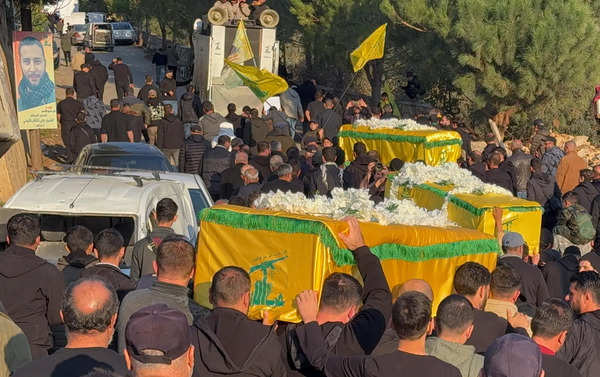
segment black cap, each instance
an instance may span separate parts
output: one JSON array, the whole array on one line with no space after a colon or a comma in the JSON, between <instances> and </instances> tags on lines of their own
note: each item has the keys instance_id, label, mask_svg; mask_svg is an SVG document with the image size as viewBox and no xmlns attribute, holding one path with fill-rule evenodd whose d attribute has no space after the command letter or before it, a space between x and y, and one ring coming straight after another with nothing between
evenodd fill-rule
<instances>
[{"instance_id":1,"label":"black cap","mask_svg":"<svg viewBox=\"0 0 600 377\"><path fill-rule=\"evenodd\" d=\"M235 137L231 142L231 146L234 147L240 146L244 144L243 140L239 138Z\"/></svg>"},{"instance_id":2,"label":"black cap","mask_svg":"<svg viewBox=\"0 0 600 377\"><path fill-rule=\"evenodd\" d=\"M194 124L190 127L191 132L201 132L203 131L201 126L196 123Z\"/></svg>"},{"instance_id":3,"label":"black cap","mask_svg":"<svg viewBox=\"0 0 600 377\"><path fill-rule=\"evenodd\" d=\"M544 123L542 119L538 118L534 120L533 123L534 126L543 127L544 125Z\"/></svg>"},{"instance_id":4,"label":"black cap","mask_svg":"<svg viewBox=\"0 0 600 377\"><path fill-rule=\"evenodd\" d=\"M139 310L132 315L127 324L125 332L126 344L127 351L132 358L143 363L154 364L171 364L172 361L182 356L189 348L191 344L191 337L186 316L182 312L170 308L164 304L156 304ZM164 355L145 355L141 352L149 349L162 351Z\"/></svg>"},{"instance_id":5,"label":"black cap","mask_svg":"<svg viewBox=\"0 0 600 377\"><path fill-rule=\"evenodd\" d=\"M305 147L305 151L311 153L317 153L318 149L316 146L312 145L307 145L309 146Z\"/></svg>"},{"instance_id":6,"label":"black cap","mask_svg":"<svg viewBox=\"0 0 600 377\"><path fill-rule=\"evenodd\" d=\"M307 145L311 143L318 142L318 139L316 137L312 136L307 136L303 141L305 145Z\"/></svg>"}]
</instances>

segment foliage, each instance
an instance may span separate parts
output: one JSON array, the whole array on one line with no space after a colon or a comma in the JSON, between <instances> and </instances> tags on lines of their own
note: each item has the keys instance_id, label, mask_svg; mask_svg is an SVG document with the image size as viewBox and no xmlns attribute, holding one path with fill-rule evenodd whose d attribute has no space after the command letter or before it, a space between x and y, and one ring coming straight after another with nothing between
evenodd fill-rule
<instances>
[{"instance_id":1,"label":"foliage","mask_svg":"<svg viewBox=\"0 0 600 377\"><path fill-rule=\"evenodd\" d=\"M581 0L509 0L497 2L490 0L383 0L382 9L395 23L404 21L419 25L442 40L449 62L457 67L448 76L460 93L471 101L471 110L476 114L491 117L500 112L511 110L517 113L513 123L528 125L531 119L541 116L549 120L558 119L563 124L582 121L585 117L594 85L600 76L600 68L594 60L600 51L600 35L588 2Z\"/></svg>"},{"instance_id":2,"label":"foliage","mask_svg":"<svg viewBox=\"0 0 600 377\"><path fill-rule=\"evenodd\" d=\"M290 0L291 4L290 12L296 16L298 23L303 29L303 40L305 48L310 57L309 61L310 65L309 70L316 73L323 73L319 81L335 85L350 80L351 68L348 54L379 26L385 22L384 16L379 10L378 5L381 0L314 0L310 2L305 2L301 0ZM370 79L371 85L375 84Z\"/></svg>"}]
</instances>

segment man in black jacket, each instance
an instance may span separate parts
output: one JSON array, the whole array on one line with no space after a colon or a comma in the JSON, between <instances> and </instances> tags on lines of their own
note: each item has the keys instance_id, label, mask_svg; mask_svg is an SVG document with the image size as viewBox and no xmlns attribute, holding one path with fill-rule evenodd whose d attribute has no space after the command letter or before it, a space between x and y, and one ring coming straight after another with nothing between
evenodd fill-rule
<instances>
[{"instance_id":1,"label":"man in black jacket","mask_svg":"<svg viewBox=\"0 0 600 377\"><path fill-rule=\"evenodd\" d=\"M578 317L574 322L561 349L557 352L557 357L567 362L577 368L583 377L595 377L600 369L600 360L597 350L600 349L600 276L597 272L591 271L577 273L572 277L567 300Z\"/></svg>"},{"instance_id":2,"label":"man in black jacket","mask_svg":"<svg viewBox=\"0 0 600 377\"><path fill-rule=\"evenodd\" d=\"M195 90L193 85L189 84L186 89L186 93L181 96L178 103L178 115L184 124L188 123L192 123L197 124L199 114L201 110L201 106L199 97L195 94Z\"/></svg>"},{"instance_id":3,"label":"man in black jacket","mask_svg":"<svg viewBox=\"0 0 600 377\"><path fill-rule=\"evenodd\" d=\"M498 152L493 152L487 161L487 169L479 178L486 183L494 184L504 188L514 194L514 183L512 178L507 169L505 169L500 166L503 162L504 158L502 154Z\"/></svg>"},{"instance_id":4,"label":"man in black jacket","mask_svg":"<svg viewBox=\"0 0 600 377\"><path fill-rule=\"evenodd\" d=\"M309 176L305 182L306 194L310 196L319 195L325 195L330 196L331 192L334 188L343 186L341 176L341 172L336 163L337 154L334 147L327 147L322 150L323 165Z\"/></svg>"},{"instance_id":5,"label":"man in black jacket","mask_svg":"<svg viewBox=\"0 0 600 377\"><path fill-rule=\"evenodd\" d=\"M527 184L531 174L530 163L532 156L523 152L522 149L522 142L519 140L515 140L511 142L512 155L506 160L514 166L517 195L520 198L527 199Z\"/></svg>"},{"instance_id":6,"label":"man in black jacket","mask_svg":"<svg viewBox=\"0 0 600 377\"><path fill-rule=\"evenodd\" d=\"M195 174L202 174L202 169L203 159L207 151L211 149L210 142L205 139L202 135L202 129L199 125L195 124L190 127L190 136L186 139L182 148L179 154L179 171L184 173Z\"/></svg>"},{"instance_id":7,"label":"man in black jacket","mask_svg":"<svg viewBox=\"0 0 600 377\"><path fill-rule=\"evenodd\" d=\"M183 124L174 114L172 105L166 104L164 107L165 113L165 117L159 122L156 146L161 149L161 150L169 160L172 165L177 169L179 162L179 153L184 144L185 136Z\"/></svg>"},{"instance_id":8,"label":"man in black jacket","mask_svg":"<svg viewBox=\"0 0 600 377\"><path fill-rule=\"evenodd\" d=\"M232 166L231 152L228 151L231 143L229 136L222 135L217 138L217 144L214 148L210 150L204 155L202 171L202 178L210 194L213 198L214 201L219 199L221 184L221 174L227 169Z\"/></svg>"},{"instance_id":9,"label":"man in black jacket","mask_svg":"<svg viewBox=\"0 0 600 377\"><path fill-rule=\"evenodd\" d=\"M302 181L296 179L297 175L292 174L294 173L293 169L291 165L286 163L282 163L274 172L277 177L278 178L264 183L262 190L263 193L274 192L280 191L285 193L288 192L297 193L301 193L305 190Z\"/></svg>"},{"instance_id":10,"label":"man in black jacket","mask_svg":"<svg viewBox=\"0 0 600 377\"><path fill-rule=\"evenodd\" d=\"M165 238L176 235L172 227L177 219L178 206L171 198L163 198L158 202L155 210L152 215L156 221L157 225L144 239L140 240L135 244L132 252L131 269L130 277L137 282L142 276L154 274L153 263L156 257L156 251Z\"/></svg>"},{"instance_id":11,"label":"man in black jacket","mask_svg":"<svg viewBox=\"0 0 600 377\"><path fill-rule=\"evenodd\" d=\"M96 96L98 91L97 85L93 76L90 71L91 67L89 64L81 64L81 71L74 72L73 87L77 94L77 99L81 101L91 96Z\"/></svg>"},{"instance_id":12,"label":"man in black jacket","mask_svg":"<svg viewBox=\"0 0 600 377\"><path fill-rule=\"evenodd\" d=\"M329 350L334 356L360 356L370 354L378 344L392 315L391 294L379 260L366 245L357 220L352 218L347 220L349 228L348 233L340 233L339 236L346 248L351 250L364 283L364 289L355 278L347 274L335 273L328 276L323 283L320 304L315 318L318 332L330 345ZM306 363L305 357L310 350L302 346L303 335L310 324L300 324L286 329L286 353L288 357L288 376L308 376L323 375Z\"/></svg>"},{"instance_id":13,"label":"man in black jacket","mask_svg":"<svg viewBox=\"0 0 600 377\"><path fill-rule=\"evenodd\" d=\"M550 297L546 283L541 272L536 266L523 262L523 251L524 239L519 233L513 232L506 232L502 239L502 248L505 254L498 260L498 264L507 264L514 268L521 277L521 294L519 298L519 302L525 302L535 307L539 306L545 300Z\"/></svg>"},{"instance_id":14,"label":"man in black jacket","mask_svg":"<svg viewBox=\"0 0 600 377\"><path fill-rule=\"evenodd\" d=\"M68 139L68 150L70 154L70 157L73 161L77 158L84 147L97 142L96 132L87 124L87 112L81 111L76 115L75 123L69 132Z\"/></svg>"},{"instance_id":15,"label":"man in black jacket","mask_svg":"<svg viewBox=\"0 0 600 377\"><path fill-rule=\"evenodd\" d=\"M526 316L520 313L516 313L508 316L508 321L500 317L493 313L484 311L485 306L489 295L491 279L491 273L483 266L474 262L466 262L457 269L455 273L453 284L455 291L469 300L473 306L474 310L474 327L471 336L465 344L475 346L476 352L481 354L485 352L495 339L507 333L518 331L524 335L527 335L525 328L529 327L529 322ZM518 330L514 329L522 328Z\"/></svg>"},{"instance_id":16,"label":"man in black jacket","mask_svg":"<svg viewBox=\"0 0 600 377\"><path fill-rule=\"evenodd\" d=\"M52 347L51 331L58 330L62 323L59 312L64 290L64 282L62 274L52 265L34 254L40 243L40 219L32 214L18 214L9 219L7 226L7 237L9 248L0 253L0 299L10 317L22 330L27 337L29 342L33 360L38 359L48 354L48 350Z\"/></svg>"},{"instance_id":17,"label":"man in black jacket","mask_svg":"<svg viewBox=\"0 0 600 377\"><path fill-rule=\"evenodd\" d=\"M334 109L335 105L332 98L327 98L324 103L325 110L318 115L315 119L324 131L324 137L325 137L331 140L337 145L337 138L338 132L343 123L341 118L338 114Z\"/></svg>"},{"instance_id":18,"label":"man in black jacket","mask_svg":"<svg viewBox=\"0 0 600 377\"><path fill-rule=\"evenodd\" d=\"M62 271L66 286L78 279L83 269L90 267L98 263L97 259L93 252L93 235L91 231L84 226L76 225L68 231L66 238L66 248L69 253L67 256L59 258L57 265L58 269Z\"/></svg>"},{"instance_id":19,"label":"man in black jacket","mask_svg":"<svg viewBox=\"0 0 600 377\"><path fill-rule=\"evenodd\" d=\"M532 338L538 345L542 353L542 365L546 376L550 377L554 376L567 377L580 377L581 375L575 367L556 357L556 353L561 348L565 341L572 326L573 320L573 314L571 309L568 304L561 299L553 298L543 303L537 310L531 324L532 330Z\"/></svg>"},{"instance_id":20,"label":"man in black jacket","mask_svg":"<svg viewBox=\"0 0 600 377\"><path fill-rule=\"evenodd\" d=\"M106 281L116 292L120 302L124 298L127 293L135 289L135 282L122 272L119 267L125 253L124 240L121 234L116 229L105 229L96 235L94 242L94 252L98 255L99 263L82 271L81 277L88 277L97 276Z\"/></svg>"},{"instance_id":21,"label":"man in black jacket","mask_svg":"<svg viewBox=\"0 0 600 377\"><path fill-rule=\"evenodd\" d=\"M134 142L134 137L130 122L125 114L121 112L121 103L117 98L110 101L111 111L103 117L100 135L101 141L102 143L111 142Z\"/></svg>"},{"instance_id":22,"label":"man in black jacket","mask_svg":"<svg viewBox=\"0 0 600 377\"><path fill-rule=\"evenodd\" d=\"M193 377L235 376L244 377L273 377L286 375L285 367L281 353L281 345L276 335L274 327L266 326L259 322L251 320L247 317L250 301L250 292L251 282L248 273L239 267L229 266L218 270L213 277L209 292L209 299L214 308L206 318L196 320L191 330L193 343L197 351L196 355Z\"/></svg>"},{"instance_id":23,"label":"man in black jacket","mask_svg":"<svg viewBox=\"0 0 600 377\"><path fill-rule=\"evenodd\" d=\"M237 195L240 188L244 185L244 181L242 179L241 169L248 164L248 154L242 151L235 154L235 165L232 167L225 170L222 174L220 195L221 199L225 199L229 200L233 196Z\"/></svg>"},{"instance_id":24,"label":"man in black jacket","mask_svg":"<svg viewBox=\"0 0 600 377\"><path fill-rule=\"evenodd\" d=\"M353 147L354 160L350 164L344 171L343 176L343 183L344 189L353 188L358 189L365 176L367 175L369 169L368 167L372 160L367 154L367 149L365 144L361 142L356 142Z\"/></svg>"},{"instance_id":25,"label":"man in black jacket","mask_svg":"<svg viewBox=\"0 0 600 377\"><path fill-rule=\"evenodd\" d=\"M582 169L580 172L580 184L572 190L577 194L578 202L588 213L592 214L592 203L594 200L600 193L593 184L594 174L591 169Z\"/></svg>"},{"instance_id":26,"label":"man in black jacket","mask_svg":"<svg viewBox=\"0 0 600 377\"><path fill-rule=\"evenodd\" d=\"M57 118L60 123L62 140L66 148L69 149L69 134L70 130L75 124L75 119L78 113L85 109L80 102L75 99L75 92L73 88L66 88L65 92L66 94L66 98L57 104Z\"/></svg>"},{"instance_id":27,"label":"man in black jacket","mask_svg":"<svg viewBox=\"0 0 600 377\"><path fill-rule=\"evenodd\" d=\"M263 183L267 181L271 174L270 163L270 159L271 153L270 144L266 142L262 141L257 143L257 154L251 158L249 163L259 171L260 181Z\"/></svg>"},{"instance_id":28,"label":"man in black jacket","mask_svg":"<svg viewBox=\"0 0 600 377\"><path fill-rule=\"evenodd\" d=\"M138 93L138 98L146 103L148 100L149 96L149 92L150 90L154 90L158 93L159 93L159 89L155 84L154 86L152 76L146 74L145 79L145 85L141 88L140 89Z\"/></svg>"},{"instance_id":29,"label":"man in black jacket","mask_svg":"<svg viewBox=\"0 0 600 377\"><path fill-rule=\"evenodd\" d=\"M120 57L116 57L109 66L109 69L113 70L114 74L114 78L117 95L119 100L123 98L124 94L125 88L129 87L133 87L133 78L129 66L123 63L123 61Z\"/></svg>"},{"instance_id":30,"label":"man in black jacket","mask_svg":"<svg viewBox=\"0 0 600 377\"><path fill-rule=\"evenodd\" d=\"M173 77L173 71L167 71L163 80L159 84L160 93L163 100L175 100L176 85L176 81Z\"/></svg>"},{"instance_id":31,"label":"man in black jacket","mask_svg":"<svg viewBox=\"0 0 600 377\"><path fill-rule=\"evenodd\" d=\"M579 261L581 253L577 246L569 246L564 251L563 256L560 260L548 263L544 266L543 273L548 289L550 297L563 299L569 291L570 280L579 270Z\"/></svg>"},{"instance_id":32,"label":"man in black jacket","mask_svg":"<svg viewBox=\"0 0 600 377\"><path fill-rule=\"evenodd\" d=\"M108 79L108 70L100 61L96 59L91 64L91 73L96 83L97 89L97 95L101 102L103 102L103 96L106 83Z\"/></svg>"}]
</instances>

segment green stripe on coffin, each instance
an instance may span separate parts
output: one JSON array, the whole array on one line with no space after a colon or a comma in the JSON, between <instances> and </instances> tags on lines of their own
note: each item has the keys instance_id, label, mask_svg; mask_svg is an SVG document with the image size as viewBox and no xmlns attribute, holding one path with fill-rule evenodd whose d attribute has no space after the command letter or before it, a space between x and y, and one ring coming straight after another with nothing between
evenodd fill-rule
<instances>
[{"instance_id":1,"label":"green stripe on coffin","mask_svg":"<svg viewBox=\"0 0 600 377\"><path fill-rule=\"evenodd\" d=\"M369 133L353 131L344 130L339 132L338 137L340 138L344 137L377 140L383 140L395 142L407 142L415 144L424 144L425 148L432 148L453 145L462 145L462 138L426 142L427 138L423 136L405 135L395 135L380 133Z\"/></svg>"},{"instance_id":2,"label":"green stripe on coffin","mask_svg":"<svg viewBox=\"0 0 600 377\"><path fill-rule=\"evenodd\" d=\"M341 248L327 226L317 220L313 221L279 216L240 213L229 210L208 208L201 211L201 221L248 230L259 230L293 234L297 233L312 234L318 236L323 244L329 249L336 264L342 266L354 264L354 258L349 250ZM381 244L371 248L372 252L380 259L394 259L412 262L426 261L433 259L450 258L460 256L491 253L500 253L499 246L496 239L478 239L436 244L424 246L413 246L391 243Z\"/></svg>"}]
</instances>

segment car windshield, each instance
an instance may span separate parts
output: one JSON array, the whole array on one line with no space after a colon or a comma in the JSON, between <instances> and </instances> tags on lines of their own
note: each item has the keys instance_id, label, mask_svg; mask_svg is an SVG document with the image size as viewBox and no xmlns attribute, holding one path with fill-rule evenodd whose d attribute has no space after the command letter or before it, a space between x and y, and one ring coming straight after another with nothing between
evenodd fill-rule
<instances>
[{"instance_id":1,"label":"car windshield","mask_svg":"<svg viewBox=\"0 0 600 377\"><path fill-rule=\"evenodd\" d=\"M128 23L114 23L112 24L113 30L131 30L132 28L132 26Z\"/></svg>"},{"instance_id":2,"label":"car windshield","mask_svg":"<svg viewBox=\"0 0 600 377\"><path fill-rule=\"evenodd\" d=\"M202 209L207 208L209 207L209 203L208 203L206 198L201 190L197 189L189 189L188 191L190 195L194 209L194 213L195 213L197 219L199 218L200 212Z\"/></svg>"},{"instance_id":3,"label":"car windshield","mask_svg":"<svg viewBox=\"0 0 600 377\"><path fill-rule=\"evenodd\" d=\"M97 24L93 26L95 27L94 28L98 30L111 30L111 25L109 24Z\"/></svg>"},{"instance_id":4,"label":"car windshield","mask_svg":"<svg viewBox=\"0 0 600 377\"><path fill-rule=\"evenodd\" d=\"M86 30L86 25L80 24L76 25L73 25L73 30L78 32L82 32Z\"/></svg>"},{"instance_id":5,"label":"car windshield","mask_svg":"<svg viewBox=\"0 0 600 377\"><path fill-rule=\"evenodd\" d=\"M174 171L173 167L163 158L158 156L138 155L123 155L119 156L103 155L97 155L95 156L91 156L86 165L97 166L101 166L121 168L132 169L154 170L163 171Z\"/></svg>"}]
</instances>

